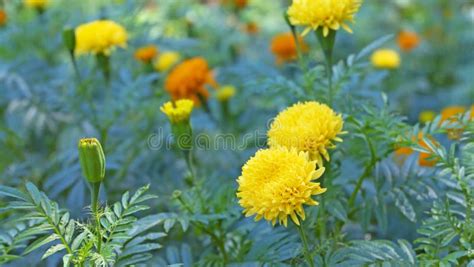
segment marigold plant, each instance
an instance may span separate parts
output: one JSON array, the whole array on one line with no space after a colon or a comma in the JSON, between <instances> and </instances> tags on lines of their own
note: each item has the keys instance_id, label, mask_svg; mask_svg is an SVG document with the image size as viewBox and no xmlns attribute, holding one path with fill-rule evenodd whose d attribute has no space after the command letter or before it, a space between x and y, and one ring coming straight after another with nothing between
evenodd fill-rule
<instances>
[{"instance_id":1,"label":"marigold plant","mask_svg":"<svg viewBox=\"0 0 474 267\"><path fill-rule=\"evenodd\" d=\"M256 215L255 220L257 221L263 218L274 225L278 222L286 227L288 216L296 225L300 224L298 217L305 220L305 214L303 205L316 205L319 203L313 199L312 196L324 193L327 189L321 187L319 183L312 182L317 179L324 173L324 167L316 169L316 161L311 161L308 154L304 152L299 152L295 149L289 149L282 147L259 150L242 168L242 173L237 181L239 185L237 195L239 199L239 204L244 208L244 212L246 216Z\"/></svg>"},{"instance_id":2,"label":"marigold plant","mask_svg":"<svg viewBox=\"0 0 474 267\"><path fill-rule=\"evenodd\" d=\"M308 152L311 159L315 159L320 164L322 164L322 158L330 160L328 149L335 148L334 141L340 142L342 139L338 135L342 134L343 124L342 116L333 111L329 106L315 101L309 102L297 103L278 114L273 121L268 132L268 142L271 147L282 146L289 148L294 148L298 151Z\"/></svg>"},{"instance_id":3,"label":"marigold plant","mask_svg":"<svg viewBox=\"0 0 474 267\"><path fill-rule=\"evenodd\" d=\"M395 69L399 67L401 63L401 60L399 55L395 50L387 49L379 49L372 54L370 59L373 66L377 68L384 69Z\"/></svg>"},{"instance_id":4,"label":"marigold plant","mask_svg":"<svg viewBox=\"0 0 474 267\"><path fill-rule=\"evenodd\" d=\"M126 47L128 36L125 28L113 21L109 20L97 20L78 26L75 31L76 39L76 46L75 50L76 54L82 54L86 53L97 54L103 54L108 55L116 47Z\"/></svg>"},{"instance_id":5,"label":"marigold plant","mask_svg":"<svg viewBox=\"0 0 474 267\"><path fill-rule=\"evenodd\" d=\"M196 105L200 104L202 99L207 99L209 95L206 85L211 85L217 88L217 84L213 77L213 73L210 69L206 60L201 57L195 57L185 61L176 66L168 75L165 82L165 88L174 100L186 98L193 100Z\"/></svg>"},{"instance_id":6,"label":"marigold plant","mask_svg":"<svg viewBox=\"0 0 474 267\"><path fill-rule=\"evenodd\" d=\"M147 46L141 47L136 50L134 54L135 59L147 63L151 62L157 55L158 53L158 48L154 45L149 45Z\"/></svg>"},{"instance_id":7,"label":"marigold plant","mask_svg":"<svg viewBox=\"0 0 474 267\"><path fill-rule=\"evenodd\" d=\"M281 64L287 62L297 59L298 55L298 49L301 49L302 53L308 52L309 48L308 46L301 36L297 36L298 45L295 41L295 39L291 32L286 33L282 33L277 35L272 38L270 48L271 52L275 55L277 64Z\"/></svg>"},{"instance_id":8,"label":"marigold plant","mask_svg":"<svg viewBox=\"0 0 474 267\"><path fill-rule=\"evenodd\" d=\"M311 30L316 30L321 27L324 37L328 35L330 30L338 31L341 27L352 34L352 31L347 23L354 23L354 16L358 11L362 3L362 0L293 0L293 1L287 12L291 23L296 26L305 26L306 28L303 33L303 36Z\"/></svg>"}]
</instances>

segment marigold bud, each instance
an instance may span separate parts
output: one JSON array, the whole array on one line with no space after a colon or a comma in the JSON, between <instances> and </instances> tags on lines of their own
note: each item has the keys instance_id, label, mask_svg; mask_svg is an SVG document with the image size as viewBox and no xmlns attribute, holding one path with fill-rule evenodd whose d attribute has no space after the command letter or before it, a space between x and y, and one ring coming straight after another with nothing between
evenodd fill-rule
<instances>
[{"instance_id":1,"label":"marigold bud","mask_svg":"<svg viewBox=\"0 0 474 267\"><path fill-rule=\"evenodd\" d=\"M103 181L105 174L105 156L101 145L99 141L95 138L84 138L80 140L78 146L80 163L84 175L88 182L93 183L97 183Z\"/></svg>"},{"instance_id":2,"label":"marigold bud","mask_svg":"<svg viewBox=\"0 0 474 267\"><path fill-rule=\"evenodd\" d=\"M63 41L66 47L71 54L73 53L75 49L76 41L75 30L72 28L68 28L70 27L63 29Z\"/></svg>"}]
</instances>

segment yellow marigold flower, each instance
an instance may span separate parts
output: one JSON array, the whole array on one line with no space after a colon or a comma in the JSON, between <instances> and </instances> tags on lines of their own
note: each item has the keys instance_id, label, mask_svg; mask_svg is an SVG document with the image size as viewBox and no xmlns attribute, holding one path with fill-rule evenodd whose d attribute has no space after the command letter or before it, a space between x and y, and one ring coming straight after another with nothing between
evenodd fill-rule
<instances>
[{"instance_id":1,"label":"yellow marigold flower","mask_svg":"<svg viewBox=\"0 0 474 267\"><path fill-rule=\"evenodd\" d=\"M472 105L470 109L470 120L474 120L474 105Z\"/></svg>"},{"instance_id":2,"label":"yellow marigold flower","mask_svg":"<svg viewBox=\"0 0 474 267\"><path fill-rule=\"evenodd\" d=\"M0 9L0 26L2 26L6 25L7 21L8 21L8 17L6 11L2 9Z\"/></svg>"},{"instance_id":3,"label":"yellow marigold flower","mask_svg":"<svg viewBox=\"0 0 474 267\"><path fill-rule=\"evenodd\" d=\"M49 0L24 0L24 4L29 7L32 8L36 8L43 9L49 4Z\"/></svg>"},{"instance_id":4,"label":"yellow marigold flower","mask_svg":"<svg viewBox=\"0 0 474 267\"><path fill-rule=\"evenodd\" d=\"M134 56L137 60L147 63L152 61L158 53L158 49L156 46L152 45L148 45L140 48L135 51Z\"/></svg>"},{"instance_id":5,"label":"yellow marigold flower","mask_svg":"<svg viewBox=\"0 0 474 267\"><path fill-rule=\"evenodd\" d=\"M155 61L154 66L155 69L160 72L164 72L168 70L180 60L181 56L179 53L172 51L167 51L169 52L164 52L160 54L157 60Z\"/></svg>"},{"instance_id":6,"label":"yellow marigold flower","mask_svg":"<svg viewBox=\"0 0 474 267\"><path fill-rule=\"evenodd\" d=\"M420 37L414 32L406 31L402 31L398 34L397 41L397 42L399 46L402 51L408 52L412 50L418 46L420 42Z\"/></svg>"},{"instance_id":7,"label":"yellow marigold flower","mask_svg":"<svg viewBox=\"0 0 474 267\"><path fill-rule=\"evenodd\" d=\"M399 67L401 63L401 60L399 55L395 50L387 49L380 49L378 50L377 50L372 54L370 59L374 67L384 69L395 69Z\"/></svg>"},{"instance_id":8,"label":"yellow marigold flower","mask_svg":"<svg viewBox=\"0 0 474 267\"><path fill-rule=\"evenodd\" d=\"M424 110L426 111L422 111L419 115L419 121L422 123L426 123L431 121L436 117L436 113L434 111L430 110Z\"/></svg>"},{"instance_id":9,"label":"yellow marigold flower","mask_svg":"<svg viewBox=\"0 0 474 267\"><path fill-rule=\"evenodd\" d=\"M227 101L231 98L236 94L236 89L235 87L231 85L221 87L218 91L217 90L216 97L220 102Z\"/></svg>"},{"instance_id":10,"label":"yellow marigold flower","mask_svg":"<svg viewBox=\"0 0 474 267\"><path fill-rule=\"evenodd\" d=\"M160 110L167 115L167 116L171 122L172 123L176 123L188 121L192 112L194 104L195 103L191 100L187 99L181 99L174 102L171 101L167 102L161 106Z\"/></svg>"},{"instance_id":11,"label":"yellow marigold flower","mask_svg":"<svg viewBox=\"0 0 474 267\"><path fill-rule=\"evenodd\" d=\"M260 150L243 166L241 175L237 180L239 185L237 193L239 199L239 203L244 209L245 216L251 216L256 214L255 220L257 221L263 218L274 225L277 221L287 227L288 215L297 226L299 223L298 215L304 221L305 215L303 204L310 205L318 205L318 202L312 199L312 196L324 193L326 189L321 187L319 183L314 183L313 180L318 179L324 172L324 167L316 169L316 162L310 160L308 154L304 152L298 152L294 149L289 149L281 147Z\"/></svg>"},{"instance_id":12,"label":"yellow marigold flower","mask_svg":"<svg viewBox=\"0 0 474 267\"><path fill-rule=\"evenodd\" d=\"M307 34L311 30L316 30L321 26L325 37L328 35L330 30L338 31L340 27L351 33L352 31L347 24L348 22L353 23L355 13L357 13L362 3L362 0L293 0L292 4L287 11L291 25L299 26L297 25L306 26L303 35Z\"/></svg>"},{"instance_id":13,"label":"yellow marigold flower","mask_svg":"<svg viewBox=\"0 0 474 267\"><path fill-rule=\"evenodd\" d=\"M308 152L311 159L317 160L318 164L322 165L322 157L328 161L330 160L329 154L327 149L335 147L333 141L341 142L343 140L337 136L342 133L343 123L342 116L335 113L329 106L313 101L308 102L298 103L279 113L272 123L268 132L268 142L271 147L282 146L289 148L295 148L299 151Z\"/></svg>"},{"instance_id":14,"label":"yellow marigold flower","mask_svg":"<svg viewBox=\"0 0 474 267\"><path fill-rule=\"evenodd\" d=\"M127 38L127 32L121 25L109 20L98 20L78 26L75 31L76 37L76 45L75 52L78 54L88 53L97 54L110 54L111 50L116 47L126 47Z\"/></svg>"},{"instance_id":15,"label":"yellow marigold flower","mask_svg":"<svg viewBox=\"0 0 474 267\"><path fill-rule=\"evenodd\" d=\"M208 99L209 93L205 86L209 84L217 88L217 84L214 79L212 71L209 68L207 61L204 58L196 57L185 61L176 66L168 75L165 82L165 88L174 100L186 98L186 99L192 99L197 106L201 103L200 98Z\"/></svg>"},{"instance_id":16,"label":"yellow marigold flower","mask_svg":"<svg viewBox=\"0 0 474 267\"><path fill-rule=\"evenodd\" d=\"M275 55L277 64L281 64L287 62L297 59L298 53L297 49L297 45L293 36L292 33L283 33L281 34L275 35L271 41L270 50ZM309 49L308 45L306 44L301 36L298 36L298 41L301 47L302 52L307 52Z\"/></svg>"}]
</instances>

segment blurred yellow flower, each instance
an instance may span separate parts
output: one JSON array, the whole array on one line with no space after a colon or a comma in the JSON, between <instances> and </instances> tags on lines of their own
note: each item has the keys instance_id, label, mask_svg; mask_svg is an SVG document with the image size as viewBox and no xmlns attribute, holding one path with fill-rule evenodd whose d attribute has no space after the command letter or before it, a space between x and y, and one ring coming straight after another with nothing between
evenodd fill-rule
<instances>
[{"instance_id":1,"label":"blurred yellow flower","mask_svg":"<svg viewBox=\"0 0 474 267\"><path fill-rule=\"evenodd\" d=\"M7 21L8 21L8 17L6 11L2 9L0 9L0 26L2 26L6 25Z\"/></svg>"},{"instance_id":2,"label":"blurred yellow flower","mask_svg":"<svg viewBox=\"0 0 474 267\"><path fill-rule=\"evenodd\" d=\"M141 47L136 50L134 54L135 59L136 59L143 62L148 63L152 61L154 57L158 54L158 48L154 45L149 45L147 46Z\"/></svg>"},{"instance_id":3,"label":"blurred yellow flower","mask_svg":"<svg viewBox=\"0 0 474 267\"><path fill-rule=\"evenodd\" d=\"M326 189L321 187L319 183L314 183L313 180L318 179L324 172L324 167L316 169L316 162L310 160L307 153L281 147L259 150L242 168L242 174L237 180L239 185L237 193L239 199L239 203L244 209L245 216L251 216L256 214L255 219L257 221L263 218L275 225L277 221L287 227L288 215L296 225L299 225L298 215L304 221L305 215L303 205L318 205L318 202L312 199L312 196L324 193Z\"/></svg>"},{"instance_id":4,"label":"blurred yellow flower","mask_svg":"<svg viewBox=\"0 0 474 267\"><path fill-rule=\"evenodd\" d=\"M306 26L303 35L307 34L311 30L316 30L320 27L322 27L323 34L326 38L330 30L338 31L341 27L352 34L352 31L347 23L353 23L355 13L357 13L362 3L362 0L293 0L293 1L287 12L291 24L297 26L299 25Z\"/></svg>"},{"instance_id":5,"label":"blurred yellow flower","mask_svg":"<svg viewBox=\"0 0 474 267\"><path fill-rule=\"evenodd\" d=\"M122 26L113 21L107 20L98 20L78 26L75 31L76 37L76 45L75 52L78 54L88 53L97 54L102 54L109 55L112 49L118 46L121 47L126 47L127 39L127 32Z\"/></svg>"},{"instance_id":6,"label":"blurred yellow flower","mask_svg":"<svg viewBox=\"0 0 474 267\"><path fill-rule=\"evenodd\" d=\"M420 42L420 37L414 32L406 31L402 31L398 34L397 41L397 42L399 46L402 51L408 52L412 50L418 46Z\"/></svg>"},{"instance_id":7,"label":"blurred yellow flower","mask_svg":"<svg viewBox=\"0 0 474 267\"><path fill-rule=\"evenodd\" d=\"M168 70L180 60L181 56L179 53L172 51L167 51L169 52L164 52L160 54L157 60L155 61L154 66L155 69L160 72L164 72Z\"/></svg>"},{"instance_id":8,"label":"blurred yellow flower","mask_svg":"<svg viewBox=\"0 0 474 267\"><path fill-rule=\"evenodd\" d=\"M217 88L217 84L214 79L212 70L210 70L207 62L203 57L196 57L195 58L189 59L176 66L168 75L165 82L165 88L171 96L173 100L182 99L184 98L193 100L196 105L201 105L201 99L208 99L209 93L206 88L206 85L211 85Z\"/></svg>"},{"instance_id":9,"label":"blurred yellow flower","mask_svg":"<svg viewBox=\"0 0 474 267\"><path fill-rule=\"evenodd\" d=\"M29 7L32 8L36 8L43 9L49 4L49 0L24 0L24 4Z\"/></svg>"},{"instance_id":10,"label":"blurred yellow flower","mask_svg":"<svg viewBox=\"0 0 474 267\"><path fill-rule=\"evenodd\" d=\"M395 69L399 67L401 63L401 60L399 55L395 50L387 49L380 49L378 50L377 50L372 54L370 59L374 67L384 69Z\"/></svg>"},{"instance_id":11,"label":"blurred yellow flower","mask_svg":"<svg viewBox=\"0 0 474 267\"><path fill-rule=\"evenodd\" d=\"M297 59L298 56L297 45L293 36L289 31L288 33L282 33L275 36L273 38L271 41L270 50L275 55L277 64L281 64L287 62ZM306 44L301 36L298 36L298 43L300 44L302 52L307 52L309 49L308 45Z\"/></svg>"},{"instance_id":12,"label":"blurred yellow flower","mask_svg":"<svg viewBox=\"0 0 474 267\"><path fill-rule=\"evenodd\" d=\"M470 109L470 120L474 120L474 105L472 105Z\"/></svg>"},{"instance_id":13,"label":"blurred yellow flower","mask_svg":"<svg viewBox=\"0 0 474 267\"><path fill-rule=\"evenodd\" d=\"M330 159L327 149L335 147L333 141L341 142L343 140L337 136L342 133L343 123L342 115L335 113L329 106L313 101L309 102L297 103L278 114L272 123L268 132L268 142L271 147L282 146L289 148L294 148L298 151L308 152L311 159L316 160L321 166L323 156L328 162Z\"/></svg>"},{"instance_id":14,"label":"blurred yellow flower","mask_svg":"<svg viewBox=\"0 0 474 267\"><path fill-rule=\"evenodd\" d=\"M231 98L236 94L236 89L234 86L230 85L227 85L222 87L217 90L216 97L218 100L222 102L227 101Z\"/></svg>"},{"instance_id":15,"label":"blurred yellow flower","mask_svg":"<svg viewBox=\"0 0 474 267\"><path fill-rule=\"evenodd\" d=\"M430 110L424 110L426 111L422 111L419 115L419 121L422 123L426 123L431 121L436 117L436 113L434 111Z\"/></svg>"},{"instance_id":16,"label":"blurred yellow flower","mask_svg":"<svg viewBox=\"0 0 474 267\"><path fill-rule=\"evenodd\" d=\"M171 101L167 102L161 106L160 110L168 117L171 122L172 123L176 123L185 122L189 120L191 114L193 109L194 103L192 100L186 99L181 99L174 102Z\"/></svg>"}]
</instances>

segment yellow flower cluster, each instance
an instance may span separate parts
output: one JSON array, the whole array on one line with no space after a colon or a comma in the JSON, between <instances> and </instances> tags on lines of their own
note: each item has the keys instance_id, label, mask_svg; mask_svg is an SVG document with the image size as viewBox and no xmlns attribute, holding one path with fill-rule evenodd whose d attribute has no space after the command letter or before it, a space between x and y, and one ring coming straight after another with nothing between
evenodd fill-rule
<instances>
[{"instance_id":1,"label":"yellow flower cluster","mask_svg":"<svg viewBox=\"0 0 474 267\"><path fill-rule=\"evenodd\" d=\"M280 113L275 119L268 133L270 148L258 151L243 167L241 176L237 180L239 186L237 195L247 217L256 214L255 220L265 219L274 225L277 221L286 226L288 215L295 224L299 225L299 216L303 221L305 217L303 205L318 205L312 196L324 193L326 189L312 181L321 177L325 170L322 166L322 156L329 160L327 148L333 147L332 141L343 141L336 136L341 133L343 123L341 115L338 115L326 105L314 101L303 103L298 103Z\"/></svg>"},{"instance_id":2,"label":"yellow flower cluster","mask_svg":"<svg viewBox=\"0 0 474 267\"><path fill-rule=\"evenodd\" d=\"M194 103L192 100L186 99L181 99L174 102L170 101L162 105L163 106L159 109L167 116L171 122L172 123L176 123L185 122L189 120L191 114L193 109Z\"/></svg>"},{"instance_id":3,"label":"yellow flower cluster","mask_svg":"<svg viewBox=\"0 0 474 267\"><path fill-rule=\"evenodd\" d=\"M311 198L314 195L325 193L326 189L322 188L319 183L312 182L324 173L324 168L316 169L316 161L310 161L307 153L299 152L294 149L289 149L282 147L259 150L242 168L242 174L237 180L239 187L237 195L239 199L239 203L244 209L245 216L251 216L256 214L255 220L257 221L263 218L269 221L274 225L277 221L287 227L287 218L290 217L295 224L299 225L298 215L303 221L305 218L303 204L310 205L316 205L319 203Z\"/></svg>"},{"instance_id":4,"label":"yellow flower cluster","mask_svg":"<svg viewBox=\"0 0 474 267\"><path fill-rule=\"evenodd\" d=\"M322 165L322 158L330 159L327 149L334 147L333 141L339 142L343 140L337 136L342 133L343 123L341 115L335 113L329 106L313 101L310 102L298 103L290 107L283 111L274 119L268 132L268 142L270 146L284 146L290 148L294 148L300 151L308 152L311 159L317 160L318 164Z\"/></svg>"},{"instance_id":5,"label":"yellow flower cluster","mask_svg":"<svg viewBox=\"0 0 474 267\"><path fill-rule=\"evenodd\" d=\"M157 60L154 63L154 68L159 72L164 72L168 70L177 63L181 59L181 55L179 53L172 51L169 51L161 53Z\"/></svg>"},{"instance_id":6,"label":"yellow flower cluster","mask_svg":"<svg viewBox=\"0 0 474 267\"><path fill-rule=\"evenodd\" d=\"M88 53L97 54L102 54L109 55L112 49L118 46L121 47L125 47L127 42L127 32L121 25L109 20L99 20L84 24L77 27L75 31L76 39L76 45L75 52L78 54Z\"/></svg>"},{"instance_id":7,"label":"yellow flower cluster","mask_svg":"<svg viewBox=\"0 0 474 267\"><path fill-rule=\"evenodd\" d=\"M401 60L399 55L395 50L389 49L380 49L378 50L377 50L372 54L370 59L374 67L382 69L395 69L399 67L401 63Z\"/></svg>"},{"instance_id":8,"label":"yellow flower cluster","mask_svg":"<svg viewBox=\"0 0 474 267\"><path fill-rule=\"evenodd\" d=\"M302 35L306 34L311 30L316 30L321 27L325 37L328 35L330 30L338 31L341 27L352 34L352 31L347 23L354 21L354 16L358 11L362 3L362 0L293 0L292 4L289 8L287 12L291 24L297 26L307 26Z\"/></svg>"},{"instance_id":9,"label":"yellow flower cluster","mask_svg":"<svg viewBox=\"0 0 474 267\"><path fill-rule=\"evenodd\" d=\"M236 94L236 89L234 86L230 85L227 85L222 87L217 91L216 96L217 99L222 102L227 101L231 98Z\"/></svg>"},{"instance_id":10,"label":"yellow flower cluster","mask_svg":"<svg viewBox=\"0 0 474 267\"><path fill-rule=\"evenodd\" d=\"M49 3L49 0L24 0L24 3L27 7L34 8L44 9Z\"/></svg>"}]
</instances>

